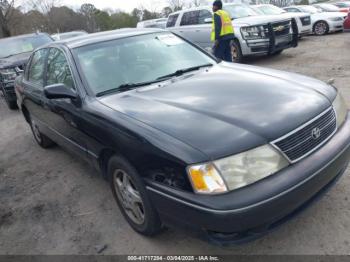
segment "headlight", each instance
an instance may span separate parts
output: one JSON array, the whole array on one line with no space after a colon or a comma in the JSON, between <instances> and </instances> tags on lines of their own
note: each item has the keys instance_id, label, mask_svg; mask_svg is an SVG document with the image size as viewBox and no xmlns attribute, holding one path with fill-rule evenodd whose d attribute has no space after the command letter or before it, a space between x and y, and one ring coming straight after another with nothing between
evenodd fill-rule
<instances>
[{"instance_id":1,"label":"headlight","mask_svg":"<svg viewBox=\"0 0 350 262\"><path fill-rule=\"evenodd\" d=\"M335 99L332 104L336 114L337 122L337 127L339 128L344 122L346 118L347 112L348 111L346 103L343 97L340 92L339 90Z\"/></svg>"},{"instance_id":2,"label":"headlight","mask_svg":"<svg viewBox=\"0 0 350 262\"><path fill-rule=\"evenodd\" d=\"M1 69L0 71L0 75L4 82L14 81L17 76L15 69L11 68L7 69Z\"/></svg>"},{"instance_id":3,"label":"headlight","mask_svg":"<svg viewBox=\"0 0 350 262\"><path fill-rule=\"evenodd\" d=\"M208 194L219 193L227 192L227 188L222 178L212 163L208 163L206 164L194 165L188 168L188 172L193 189L198 193Z\"/></svg>"},{"instance_id":4,"label":"headlight","mask_svg":"<svg viewBox=\"0 0 350 262\"><path fill-rule=\"evenodd\" d=\"M200 165L191 166L188 170L189 176L193 187L196 192L209 194L226 192L246 186L262 179L275 173L289 165L288 161L277 151L269 145L265 145L248 151L232 156L215 161L211 163ZM202 170L199 172L196 170Z\"/></svg>"},{"instance_id":5,"label":"headlight","mask_svg":"<svg viewBox=\"0 0 350 262\"><path fill-rule=\"evenodd\" d=\"M344 19L341 17L333 17L328 19L331 21L341 21Z\"/></svg>"},{"instance_id":6,"label":"headlight","mask_svg":"<svg viewBox=\"0 0 350 262\"><path fill-rule=\"evenodd\" d=\"M247 40L252 39L258 39L265 38L266 36L265 30L263 26L252 26L248 27L243 27L242 26L241 31L243 38Z\"/></svg>"}]
</instances>

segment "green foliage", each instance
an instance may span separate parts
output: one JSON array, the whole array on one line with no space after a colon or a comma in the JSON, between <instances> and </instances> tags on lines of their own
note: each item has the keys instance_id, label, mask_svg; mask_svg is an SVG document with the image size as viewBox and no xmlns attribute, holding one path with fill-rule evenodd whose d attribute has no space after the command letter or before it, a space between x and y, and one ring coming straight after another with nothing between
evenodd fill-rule
<instances>
[{"instance_id":1,"label":"green foliage","mask_svg":"<svg viewBox=\"0 0 350 262\"><path fill-rule=\"evenodd\" d=\"M130 27L136 27L138 21L137 17L133 17L133 16L127 13L123 12L119 12L111 15L112 25L113 29L125 28Z\"/></svg>"},{"instance_id":2,"label":"green foliage","mask_svg":"<svg viewBox=\"0 0 350 262\"><path fill-rule=\"evenodd\" d=\"M156 12L141 8L136 8L130 13L119 11L115 12L99 10L93 4L85 3L76 11L66 6L55 6L55 0L45 0L45 2L33 0L36 4L31 11L23 12L21 8L16 8L9 3L13 0L0 0L0 37L34 32L39 31L50 33L64 32L76 30L84 30L90 33L128 27L128 28L135 27L139 21L154 19L162 17L167 17L175 8L181 8L181 6L167 7L163 9L161 13ZM181 0L174 0L177 4ZM41 10L46 10L45 12Z\"/></svg>"}]
</instances>

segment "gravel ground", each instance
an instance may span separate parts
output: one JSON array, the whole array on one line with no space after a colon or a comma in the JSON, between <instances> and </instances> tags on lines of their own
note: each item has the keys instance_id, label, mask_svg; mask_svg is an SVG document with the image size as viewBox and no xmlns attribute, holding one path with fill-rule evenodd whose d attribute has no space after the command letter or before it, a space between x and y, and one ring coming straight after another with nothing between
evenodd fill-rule
<instances>
[{"instance_id":1,"label":"gravel ground","mask_svg":"<svg viewBox=\"0 0 350 262\"><path fill-rule=\"evenodd\" d=\"M259 240L244 245L227 247L217 247L178 231L169 229L155 238L147 238L137 234L129 227L115 204L107 183L89 166L57 147L49 150L45 150L36 145L29 128L18 111L8 111L2 98L0 98L0 254L95 254L102 246L108 245L102 254L278 254L350 254L350 185L349 168L346 174L330 192L320 201L308 209L299 216L276 231ZM348 102L350 102L350 33L340 33L321 37L309 37L302 39L298 48L286 50L279 56L249 60L252 64L297 72L324 80L335 78L336 84L343 92Z\"/></svg>"}]
</instances>

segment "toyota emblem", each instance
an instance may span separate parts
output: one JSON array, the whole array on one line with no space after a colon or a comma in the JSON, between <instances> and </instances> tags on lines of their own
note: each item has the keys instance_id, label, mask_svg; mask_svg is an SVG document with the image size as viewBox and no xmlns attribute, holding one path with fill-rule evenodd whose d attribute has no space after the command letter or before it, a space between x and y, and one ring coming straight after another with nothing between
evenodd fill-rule
<instances>
[{"instance_id":1,"label":"toyota emblem","mask_svg":"<svg viewBox=\"0 0 350 262\"><path fill-rule=\"evenodd\" d=\"M311 133L311 137L316 140L317 139L320 137L321 133L321 132L320 128L316 127L317 128L313 128Z\"/></svg>"}]
</instances>

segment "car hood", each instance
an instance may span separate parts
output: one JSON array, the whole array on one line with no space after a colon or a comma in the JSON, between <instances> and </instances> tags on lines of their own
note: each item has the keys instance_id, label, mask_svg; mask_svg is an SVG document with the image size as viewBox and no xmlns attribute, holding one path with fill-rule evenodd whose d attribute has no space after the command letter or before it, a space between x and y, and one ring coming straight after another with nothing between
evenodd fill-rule
<instances>
[{"instance_id":1,"label":"car hood","mask_svg":"<svg viewBox=\"0 0 350 262\"><path fill-rule=\"evenodd\" d=\"M282 13L281 16L283 16L291 18L297 18L309 16L311 15L308 13L293 13L289 12L291 13L285 12L287 13Z\"/></svg>"},{"instance_id":2,"label":"car hood","mask_svg":"<svg viewBox=\"0 0 350 262\"><path fill-rule=\"evenodd\" d=\"M0 58L0 68L12 68L20 65L24 65L28 60L31 54L31 52L25 52L27 53L23 53L11 56L7 58Z\"/></svg>"},{"instance_id":3,"label":"car hood","mask_svg":"<svg viewBox=\"0 0 350 262\"><path fill-rule=\"evenodd\" d=\"M320 13L312 14L311 17L321 19L326 19L336 17L345 17L346 15L345 13L339 12L324 12Z\"/></svg>"},{"instance_id":4,"label":"car hood","mask_svg":"<svg viewBox=\"0 0 350 262\"><path fill-rule=\"evenodd\" d=\"M288 17L286 17L278 15L258 15L256 16L251 16L242 18L238 18L233 20L233 25L258 25L277 22L283 21L288 19Z\"/></svg>"},{"instance_id":5,"label":"car hood","mask_svg":"<svg viewBox=\"0 0 350 262\"><path fill-rule=\"evenodd\" d=\"M99 98L100 102L106 106L144 123L181 141L206 154L209 159L215 159L230 155L250 149L276 139L300 126L330 107L336 92L333 88L322 82L311 78L279 71L250 66L222 63L207 70L203 70L192 75L165 82L161 85L154 85L126 92Z\"/></svg>"}]
</instances>

